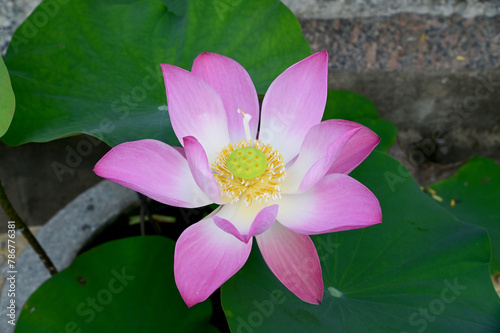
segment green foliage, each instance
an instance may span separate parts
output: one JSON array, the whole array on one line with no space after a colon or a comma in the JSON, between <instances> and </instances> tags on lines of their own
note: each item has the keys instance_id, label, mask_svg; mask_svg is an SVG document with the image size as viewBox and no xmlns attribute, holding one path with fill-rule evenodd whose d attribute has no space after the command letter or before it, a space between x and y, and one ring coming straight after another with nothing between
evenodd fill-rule
<instances>
[{"instance_id":1,"label":"green foliage","mask_svg":"<svg viewBox=\"0 0 500 333\"><path fill-rule=\"evenodd\" d=\"M484 230L461 222L425 195L404 168L393 159L379 152L375 152L351 174L367 186L379 199L383 213L383 223L369 228L313 236L322 265L325 290L322 305L313 305L303 302L285 288L270 271L255 246L247 265L222 287L222 300L224 309L233 332L329 332L426 332L445 333L500 332L500 301L492 286L488 272L488 263L490 254L488 238ZM383 170L398 174L403 180L395 185L376 175ZM303 270L308 269L305 257Z\"/></svg>"},{"instance_id":2,"label":"green foliage","mask_svg":"<svg viewBox=\"0 0 500 333\"><path fill-rule=\"evenodd\" d=\"M17 145L28 142L45 142L64 136L86 133L96 136L113 146L123 142L147 138L157 139L172 144L178 144L169 120L165 90L160 68L160 63L167 63L190 69L195 56L203 52L214 52L223 54L236 60L248 70L259 92L264 93L271 82L290 65L310 55L310 49L293 14L278 0L253 1L153 0L48 0L43 2L19 28L14 35L5 59L11 73L12 84L18 100L18 108L10 128L3 139L8 145Z\"/></svg>"},{"instance_id":3,"label":"green foliage","mask_svg":"<svg viewBox=\"0 0 500 333\"><path fill-rule=\"evenodd\" d=\"M8 72L6 68L2 58L0 56L0 137L4 135L9 127L11 123L14 114L15 106L15 97L12 88Z\"/></svg>"},{"instance_id":4,"label":"green foliage","mask_svg":"<svg viewBox=\"0 0 500 333\"><path fill-rule=\"evenodd\" d=\"M500 200L500 166L492 160L482 157L473 157L468 163L461 167L454 176L436 183L430 186L443 201L440 204L453 215L466 222L483 227L488 231L490 238L492 250L492 255L490 265L490 272L493 274L500 272L500 210L499 206Z\"/></svg>"},{"instance_id":5,"label":"green foliage","mask_svg":"<svg viewBox=\"0 0 500 333\"><path fill-rule=\"evenodd\" d=\"M81 255L66 269L52 277L36 290L24 306L16 326L16 333L81 332L107 333L112 332L193 332L217 331L208 322L212 312L211 302L207 301L188 309L175 286L173 271L174 242L164 237L148 236L128 238L106 243Z\"/></svg>"},{"instance_id":6,"label":"green foliage","mask_svg":"<svg viewBox=\"0 0 500 333\"><path fill-rule=\"evenodd\" d=\"M377 195L383 209L383 223L369 228L313 236L322 264L325 291L322 305L311 305L303 302L285 288L268 269L255 246L248 263L223 286L222 301L230 327L235 332L478 332L498 332L500 328L500 302L491 285L488 264L492 273L500 272L500 212L496 207L500 199L500 166L489 160L475 157L453 177L431 186L444 200L440 203L426 196L403 167L383 153L394 143L398 129L390 122L380 118L372 101L351 92L329 90L324 119L347 119L366 125L382 138L377 150L351 174ZM45 0L16 31L5 59L11 74L12 89L4 63L0 62L0 137L10 145L49 141L60 137L84 133L92 134L113 146L126 141L150 138L176 145L177 141L171 126L160 63L167 63L190 69L194 59L200 52L217 52L235 59L248 70L260 94L264 94L270 83L287 67L309 55L310 49L293 14L278 0L249 1L157 0ZM212 311L209 301L188 309L178 293L173 276L174 242L162 237L137 237L107 243L78 257L70 267L45 282L31 297L23 309L15 333L67 331L100 332L203 332L215 330L208 322ZM493 252L490 263L490 244L486 233L480 226L489 231ZM13 89L16 93L17 107L15 114Z\"/></svg>"},{"instance_id":7,"label":"green foliage","mask_svg":"<svg viewBox=\"0 0 500 333\"><path fill-rule=\"evenodd\" d=\"M373 102L364 97L349 91L333 90L328 90L327 102L324 115L322 120L331 119L341 119L350 120L365 125L379 135L381 140L376 149L386 152L391 145L395 142L397 135L397 128L393 123L385 119L379 118L378 112Z\"/></svg>"}]
</instances>

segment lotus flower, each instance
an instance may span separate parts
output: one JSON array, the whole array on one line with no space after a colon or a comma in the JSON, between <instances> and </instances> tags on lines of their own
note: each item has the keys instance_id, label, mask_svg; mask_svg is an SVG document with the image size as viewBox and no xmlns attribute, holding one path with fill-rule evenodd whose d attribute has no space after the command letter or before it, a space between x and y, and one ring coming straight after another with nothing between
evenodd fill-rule
<instances>
[{"instance_id":1,"label":"lotus flower","mask_svg":"<svg viewBox=\"0 0 500 333\"><path fill-rule=\"evenodd\" d=\"M168 64L162 64L170 118L173 129L183 148L174 147L156 140L142 140L120 144L108 152L97 164L94 170L98 175L123 185L168 205L191 208L216 203L222 205L210 215L187 228L180 236L175 247L174 268L175 282L188 307L205 300L244 265L248 258L255 238L263 258L276 277L299 298L306 302L318 304L322 301L323 287L321 268L315 246L309 235L366 227L381 222L381 209L377 199L370 190L347 174L366 158L379 142L379 136L360 124L342 120L321 121L326 102L328 54L323 50L291 66L275 79L264 98L260 115L257 93L249 75L243 67L235 61L219 54L204 53L195 58L191 72Z\"/></svg>"}]
</instances>

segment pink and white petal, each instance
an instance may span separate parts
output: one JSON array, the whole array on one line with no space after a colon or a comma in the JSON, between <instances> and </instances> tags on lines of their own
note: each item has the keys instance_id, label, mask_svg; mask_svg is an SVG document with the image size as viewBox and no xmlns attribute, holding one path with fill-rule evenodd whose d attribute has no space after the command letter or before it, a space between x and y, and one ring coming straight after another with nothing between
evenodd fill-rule
<instances>
[{"instance_id":1,"label":"pink and white petal","mask_svg":"<svg viewBox=\"0 0 500 333\"><path fill-rule=\"evenodd\" d=\"M210 168L206 153L200 143L192 136L190 136L183 138L184 148L185 146L185 152L189 167L196 183L211 200L216 203L221 204L221 197L218 184Z\"/></svg>"},{"instance_id":2,"label":"pink and white petal","mask_svg":"<svg viewBox=\"0 0 500 333\"><path fill-rule=\"evenodd\" d=\"M382 222L382 216L380 204L374 194L362 184L349 176L342 174L331 174L326 176L307 192L296 194L282 194L277 220L288 228L298 233L311 235L366 227Z\"/></svg>"},{"instance_id":3,"label":"pink and white petal","mask_svg":"<svg viewBox=\"0 0 500 333\"><path fill-rule=\"evenodd\" d=\"M273 226L264 233L257 236L256 239L261 253L268 266L278 279L291 291L299 298L306 302L314 304L321 304L323 293L323 284L321 268L317 252L313 242L309 236L296 233L286 228L277 221Z\"/></svg>"},{"instance_id":4,"label":"pink and white petal","mask_svg":"<svg viewBox=\"0 0 500 333\"><path fill-rule=\"evenodd\" d=\"M180 293L186 304L190 307L205 300L219 287L241 269L247 260L251 250L252 242L244 243L215 226L211 218L206 218L192 225L183 232L176 243L174 259L174 270L175 280Z\"/></svg>"},{"instance_id":5,"label":"pink and white petal","mask_svg":"<svg viewBox=\"0 0 500 333\"><path fill-rule=\"evenodd\" d=\"M237 228L229 221L225 219L221 218L217 216L213 216L213 220L216 226L225 232L232 235L241 241L245 243L247 243L250 238L246 235L241 235L241 234Z\"/></svg>"},{"instance_id":6,"label":"pink and white petal","mask_svg":"<svg viewBox=\"0 0 500 333\"><path fill-rule=\"evenodd\" d=\"M173 148L177 151L184 157L186 157L185 151L183 147L181 147L173 146Z\"/></svg>"},{"instance_id":7,"label":"pink and white petal","mask_svg":"<svg viewBox=\"0 0 500 333\"><path fill-rule=\"evenodd\" d=\"M214 88L221 98L226 112L227 120L231 142L237 142L245 139L245 135L242 118L244 117L236 111L240 109L245 113L250 114L252 118L249 125L252 139L256 138L257 129L259 122L259 105L257 93L254 85L248 73L239 63L232 59L219 54L206 52L201 54L194 60L192 72L201 78Z\"/></svg>"},{"instance_id":8,"label":"pink and white petal","mask_svg":"<svg viewBox=\"0 0 500 333\"><path fill-rule=\"evenodd\" d=\"M321 51L291 66L273 81L266 94L263 101L259 139L271 145L282 153L286 164L299 153L300 146L310 128L320 122L325 108L327 92L328 57L327 51Z\"/></svg>"},{"instance_id":9,"label":"pink and white petal","mask_svg":"<svg viewBox=\"0 0 500 333\"><path fill-rule=\"evenodd\" d=\"M264 232L275 222L278 211L278 204L273 204L272 202L265 204L254 204L247 208L244 203L240 201L237 203L222 206L221 210L213 217L215 224L221 229L237 238L243 242L246 242L254 236Z\"/></svg>"},{"instance_id":10,"label":"pink and white petal","mask_svg":"<svg viewBox=\"0 0 500 333\"><path fill-rule=\"evenodd\" d=\"M370 154L380 141L380 137L375 132L364 126L362 126L359 132L351 138L337 158L330 167L327 174L338 173L348 174L353 170ZM336 120L337 122L350 123L354 123L346 120Z\"/></svg>"},{"instance_id":11,"label":"pink and white petal","mask_svg":"<svg viewBox=\"0 0 500 333\"><path fill-rule=\"evenodd\" d=\"M173 147L156 140L145 139L137 141L123 143L111 149L94 167L94 172L101 177L106 178L145 195L157 201L174 206L190 208L204 206L213 202L203 192L197 185L190 172L187 160Z\"/></svg>"},{"instance_id":12,"label":"pink and white petal","mask_svg":"<svg viewBox=\"0 0 500 333\"><path fill-rule=\"evenodd\" d=\"M249 235L251 237L259 235L266 231L275 223L279 208L279 204L275 204L266 207L261 210L257 215L255 219L250 228Z\"/></svg>"},{"instance_id":13,"label":"pink and white petal","mask_svg":"<svg viewBox=\"0 0 500 333\"><path fill-rule=\"evenodd\" d=\"M314 185L325 175L332 164L344 147L355 134L361 129L362 125L351 122L347 123L334 120L327 120L316 125L311 128L304 139L297 159L286 171L286 177L281 186L282 193L289 193L304 192Z\"/></svg>"},{"instance_id":14,"label":"pink and white petal","mask_svg":"<svg viewBox=\"0 0 500 333\"><path fill-rule=\"evenodd\" d=\"M198 76L190 72L175 66L166 64L161 64L165 83L169 113L173 129L180 142L183 142L183 138L187 136L193 136L201 143L207 154L209 161L213 162L218 151L230 142L225 110L219 95L211 86Z\"/></svg>"}]
</instances>

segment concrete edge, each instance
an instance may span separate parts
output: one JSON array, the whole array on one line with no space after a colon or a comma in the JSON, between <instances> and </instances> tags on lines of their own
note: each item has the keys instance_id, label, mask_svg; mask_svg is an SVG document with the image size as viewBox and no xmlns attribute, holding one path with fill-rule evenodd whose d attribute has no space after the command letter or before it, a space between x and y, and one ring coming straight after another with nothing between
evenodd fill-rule
<instances>
[{"instance_id":1,"label":"concrete edge","mask_svg":"<svg viewBox=\"0 0 500 333\"><path fill-rule=\"evenodd\" d=\"M444 16L459 15L465 18L469 18L481 16L490 17L500 15L500 6L496 0L487 0L480 2L472 0L464 0L458 5L456 1L410 0L373 0L369 2L365 0L352 0L348 1L344 0L337 1L319 0L281 0L299 19L326 19L347 18L372 17L384 17L404 13L410 13L423 15L427 14L435 16Z\"/></svg>"},{"instance_id":2,"label":"concrete edge","mask_svg":"<svg viewBox=\"0 0 500 333\"><path fill-rule=\"evenodd\" d=\"M138 203L138 196L134 191L107 180L103 180L93 187L82 193L50 219L47 223L39 232L36 237L59 271L69 266L83 245L88 241L98 232L115 220L122 211ZM15 289L15 297L8 297L9 283L5 283L0 300L0 316L4 319L0 321L0 331L6 333L14 332L15 326L8 323L9 318L7 308L11 300L15 298L16 324L22 308L32 293L51 276L32 248L28 247L16 260ZM4 265L0 270L4 274L8 269Z\"/></svg>"}]
</instances>

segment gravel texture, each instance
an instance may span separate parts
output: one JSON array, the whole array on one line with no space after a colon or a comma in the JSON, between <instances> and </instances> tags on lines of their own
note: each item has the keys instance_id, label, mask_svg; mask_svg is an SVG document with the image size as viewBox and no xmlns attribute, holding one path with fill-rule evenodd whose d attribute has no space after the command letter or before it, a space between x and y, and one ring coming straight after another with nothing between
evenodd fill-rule
<instances>
[{"instance_id":1,"label":"gravel texture","mask_svg":"<svg viewBox=\"0 0 500 333\"><path fill-rule=\"evenodd\" d=\"M41 1L39 0L0 0L0 53L4 55L13 34L17 28Z\"/></svg>"},{"instance_id":2,"label":"gravel texture","mask_svg":"<svg viewBox=\"0 0 500 333\"><path fill-rule=\"evenodd\" d=\"M387 16L402 13L428 14L444 16L449 16L455 14L459 14L465 17L486 16L493 16L500 15L500 4L498 0L282 0L296 15L302 18L329 19L336 18L376 17Z\"/></svg>"},{"instance_id":3,"label":"gravel texture","mask_svg":"<svg viewBox=\"0 0 500 333\"><path fill-rule=\"evenodd\" d=\"M389 17L380 17L324 20L306 19L301 20L303 31L313 50L328 49L330 56L330 69L339 70L355 70L359 69L372 70L424 70L428 71L470 69L482 69L500 66L500 16L467 18L456 15L445 17L411 14L400 14Z\"/></svg>"}]
</instances>

